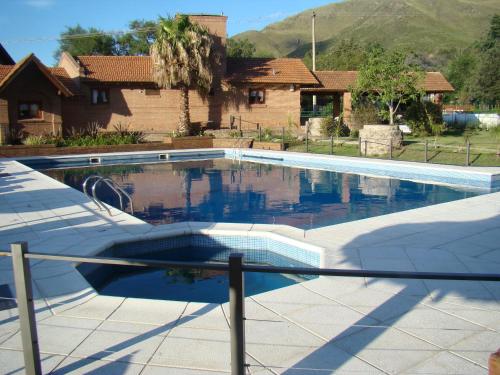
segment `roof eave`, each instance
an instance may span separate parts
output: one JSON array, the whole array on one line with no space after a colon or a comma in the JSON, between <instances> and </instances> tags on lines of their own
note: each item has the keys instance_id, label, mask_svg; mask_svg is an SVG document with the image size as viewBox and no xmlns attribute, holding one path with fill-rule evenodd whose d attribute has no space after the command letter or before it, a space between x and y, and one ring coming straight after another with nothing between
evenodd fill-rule
<instances>
[{"instance_id":1,"label":"roof eave","mask_svg":"<svg viewBox=\"0 0 500 375\"><path fill-rule=\"evenodd\" d=\"M73 93L56 78L49 71L33 53L31 53L17 63L13 68L4 78L0 83L0 91L3 91L16 76L20 74L25 67L31 62L35 63L45 77L66 97L73 96Z\"/></svg>"}]
</instances>

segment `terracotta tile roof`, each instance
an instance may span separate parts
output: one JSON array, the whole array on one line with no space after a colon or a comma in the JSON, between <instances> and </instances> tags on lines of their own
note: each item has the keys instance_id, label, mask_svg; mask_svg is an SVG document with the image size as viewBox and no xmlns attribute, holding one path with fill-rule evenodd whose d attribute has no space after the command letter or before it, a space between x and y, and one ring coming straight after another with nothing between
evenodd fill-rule
<instances>
[{"instance_id":1,"label":"terracotta tile roof","mask_svg":"<svg viewBox=\"0 0 500 375\"><path fill-rule=\"evenodd\" d=\"M335 91L347 91L349 87L355 83L357 78L357 71L318 71L314 73L321 84L322 88Z\"/></svg>"},{"instance_id":2,"label":"terracotta tile roof","mask_svg":"<svg viewBox=\"0 0 500 375\"><path fill-rule=\"evenodd\" d=\"M72 92L73 94L78 93L79 89L73 82L69 76L64 68L57 67L57 68L50 67L46 69L62 84ZM8 75L15 66L16 65L0 65L0 83Z\"/></svg>"},{"instance_id":3,"label":"terracotta tile roof","mask_svg":"<svg viewBox=\"0 0 500 375\"><path fill-rule=\"evenodd\" d=\"M6 77L9 72L13 69L14 65L0 65L0 82Z\"/></svg>"},{"instance_id":4,"label":"terracotta tile roof","mask_svg":"<svg viewBox=\"0 0 500 375\"><path fill-rule=\"evenodd\" d=\"M228 58L227 65L227 72L226 79L231 82L261 83L292 84L302 84L311 85L318 84L317 80L300 59L286 58L267 59L263 58L250 58L240 59Z\"/></svg>"},{"instance_id":5,"label":"terracotta tile roof","mask_svg":"<svg viewBox=\"0 0 500 375\"><path fill-rule=\"evenodd\" d=\"M355 84L357 77L357 71L318 71L314 73L321 85L319 88L304 88L303 91L315 91L319 92L324 91L324 92L331 91L344 92L348 91L350 86ZM455 91L451 85L440 72L427 72L424 81L424 88L426 92L450 92Z\"/></svg>"},{"instance_id":6,"label":"terracotta tile roof","mask_svg":"<svg viewBox=\"0 0 500 375\"><path fill-rule=\"evenodd\" d=\"M427 92L453 92L454 90L453 86L452 86L440 72L427 72L424 82L424 87Z\"/></svg>"},{"instance_id":7,"label":"terracotta tile roof","mask_svg":"<svg viewBox=\"0 0 500 375\"><path fill-rule=\"evenodd\" d=\"M72 96L73 94L70 89L63 84L56 76L52 74L50 70L33 54L30 54L24 58L14 65L11 66L10 69L4 67L2 70L4 74L0 81L0 90L2 90L10 84L10 83L16 76L22 72L25 67L32 63L35 64L42 74L66 97Z\"/></svg>"},{"instance_id":8,"label":"terracotta tile roof","mask_svg":"<svg viewBox=\"0 0 500 375\"><path fill-rule=\"evenodd\" d=\"M69 76L67 72L64 68L60 67L49 67L48 69L52 75L56 77L59 82L60 82L66 87L74 94L78 94L80 90Z\"/></svg>"},{"instance_id":9,"label":"terracotta tile roof","mask_svg":"<svg viewBox=\"0 0 500 375\"><path fill-rule=\"evenodd\" d=\"M127 83L152 82L151 74L152 64L149 56L77 56L77 60L82 64L85 73L84 80L114 83Z\"/></svg>"}]
</instances>

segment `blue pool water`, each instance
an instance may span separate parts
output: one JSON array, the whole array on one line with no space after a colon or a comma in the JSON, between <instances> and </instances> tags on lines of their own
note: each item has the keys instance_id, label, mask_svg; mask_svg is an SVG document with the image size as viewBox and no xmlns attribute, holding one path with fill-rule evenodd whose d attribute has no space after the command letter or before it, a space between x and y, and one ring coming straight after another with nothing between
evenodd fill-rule
<instances>
[{"instance_id":1,"label":"blue pool water","mask_svg":"<svg viewBox=\"0 0 500 375\"><path fill-rule=\"evenodd\" d=\"M304 229L309 229L381 215L476 196L484 191L420 183L395 179L364 176L346 173L296 168L248 162L236 162L226 159L214 159L182 162L108 166L43 170L46 174L68 185L80 190L83 180L92 173L109 177L122 187L132 196L136 216L153 224L164 224L185 221L284 224ZM106 202L118 207L118 200L103 184L96 193Z\"/></svg>"},{"instance_id":2,"label":"blue pool water","mask_svg":"<svg viewBox=\"0 0 500 375\"><path fill-rule=\"evenodd\" d=\"M97 266L83 264L77 267L87 280L100 294L114 296L210 303L223 303L228 301L229 282L227 273L220 271L192 269L146 269L139 267L122 267L105 265ZM147 253L133 256L134 259L140 259L174 261L207 262L211 263L220 262L227 262L231 250L226 248L205 248L187 247ZM310 276L297 276L276 274L245 272L245 295L249 296L288 286L303 281L314 278ZM273 261L268 263L261 261L249 251L245 256L245 263L276 265L292 267L310 267L310 266L290 258L276 254L272 256Z\"/></svg>"}]
</instances>

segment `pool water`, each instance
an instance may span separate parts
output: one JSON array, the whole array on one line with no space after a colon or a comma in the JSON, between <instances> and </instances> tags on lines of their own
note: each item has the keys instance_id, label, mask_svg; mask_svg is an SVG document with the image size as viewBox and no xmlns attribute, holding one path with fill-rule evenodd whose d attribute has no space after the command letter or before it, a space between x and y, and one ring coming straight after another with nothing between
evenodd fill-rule
<instances>
[{"instance_id":1,"label":"pool water","mask_svg":"<svg viewBox=\"0 0 500 375\"><path fill-rule=\"evenodd\" d=\"M372 217L476 196L484 191L446 186L328 171L314 170L223 159L132 165L123 165L45 170L41 172L81 191L83 179L92 174L99 174L112 179L132 196L136 216L154 225L188 221L278 224L289 225L304 229L309 229ZM96 194L104 201L119 208L118 200L108 188L101 183Z\"/></svg>"},{"instance_id":2,"label":"pool water","mask_svg":"<svg viewBox=\"0 0 500 375\"><path fill-rule=\"evenodd\" d=\"M95 267L84 264L77 267L93 287L102 295L195 302L212 303L223 303L229 300L229 282L227 272L210 270L190 269L147 269L140 267L113 266L105 265ZM150 259L169 261L183 261L215 263L227 263L230 250L226 249L203 249L191 247L148 253L132 257L136 259ZM304 276L246 272L244 275L245 295L250 296L291 285L311 279L316 276ZM293 259L274 253L272 257L275 265L295 267L312 267ZM274 264L259 262L256 257L246 256L244 261L255 264L270 265Z\"/></svg>"}]
</instances>

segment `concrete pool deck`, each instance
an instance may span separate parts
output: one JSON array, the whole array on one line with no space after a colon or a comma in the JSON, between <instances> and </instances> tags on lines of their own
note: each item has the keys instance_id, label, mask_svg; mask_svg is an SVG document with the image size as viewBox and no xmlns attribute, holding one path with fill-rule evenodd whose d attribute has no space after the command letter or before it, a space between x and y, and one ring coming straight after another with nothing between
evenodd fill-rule
<instances>
[{"instance_id":1,"label":"concrete pool deck","mask_svg":"<svg viewBox=\"0 0 500 375\"><path fill-rule=\"evenodd\" d=\"M251 374L380 374L487 374L487 357L500 347L500 283L423 281L320 277L314 280L246 298L247 358ZM240 224L185 223L154 227L116 209L111 217L100 212L83 194L16 162L0 160L0 249L7 250L10 242L27 240L31 251L59 254L93 255L111 241L163 233L215 230L272 232L326 248L326 267L388 270L498 273L500 268L500 193L496 193L307 231L284 226ZM39 337L44 373L154 374L167 371L172 374L204 374L228 372L229 367L228 305L148 300L97 295L70 263L34 261L32 265ZM22 373L23 364L17 310L1 286L8 284L13 291L10 258L0 258L0 297L0 371L9 374Z\"/></svg>"}]
</instances>

